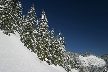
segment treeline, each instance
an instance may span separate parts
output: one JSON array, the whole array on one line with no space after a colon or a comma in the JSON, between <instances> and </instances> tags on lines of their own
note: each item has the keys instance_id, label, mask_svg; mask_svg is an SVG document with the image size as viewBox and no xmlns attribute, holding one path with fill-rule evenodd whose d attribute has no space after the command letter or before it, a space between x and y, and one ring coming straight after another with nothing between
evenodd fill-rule
<instances>
[{"instance_id":1,"label":"treeline","mask_svg":"<svg viewBox=\"0 0 108 72\"><path fill-rule=\"evenodd\" d=\"M18 32L20 35L20 39L21 41L24 45L25 46L30 50L35 53L36 53L40 60L45 61L49 64L52 65L50 64L58 65L64 67L65 65L65 51L66 53L65 44L64 38L61 33L62 32L58 32L58 36L57 34L56 36L53 28L50 32L49 30L48 21L44 10L42 10L41 17L42 18L37 18L35 10L34 5L32 5L27 14L28 15L23 15L22 12L23 9L22 6L21 2L20 2L16 0L0 0L0 28L6 35L10 35L10 33L13 33Z\"/></svg>"}]
</instances>

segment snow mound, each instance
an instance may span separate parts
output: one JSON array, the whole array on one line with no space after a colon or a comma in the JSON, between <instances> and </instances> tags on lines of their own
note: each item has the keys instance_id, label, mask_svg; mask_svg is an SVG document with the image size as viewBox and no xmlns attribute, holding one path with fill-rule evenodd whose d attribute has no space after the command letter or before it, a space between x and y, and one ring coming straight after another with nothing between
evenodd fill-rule
<instances>
[{"instance_id":1,"label":"snow mound","mask_svg":"<svg viewBox=\"0 0 108 72\"><path fill-rule=\"evenodd\" d=\"M106 65L106 62L102 59L92 55L85 57L84 57L80 55L79 58L80 59L83 66L93 66L102 67Z\"/></svg>"},{"instance_id":2,"label":"snow mound","mask_svg":"<svg viewBox=\"0 0 108 72\"><path fill-rule=\"evenodd\" d=\"M57 67L53 65L51 66L46 63L39 60L36 54L30 52L27 48L22 45L24 44L20 42L22 41L20 41L18 33L14 34L12 34L9 36L6 35L1 32L3 31L0 31L0 72L67 72L61 67L57 66Z\"/></svg>"}]
</instances>

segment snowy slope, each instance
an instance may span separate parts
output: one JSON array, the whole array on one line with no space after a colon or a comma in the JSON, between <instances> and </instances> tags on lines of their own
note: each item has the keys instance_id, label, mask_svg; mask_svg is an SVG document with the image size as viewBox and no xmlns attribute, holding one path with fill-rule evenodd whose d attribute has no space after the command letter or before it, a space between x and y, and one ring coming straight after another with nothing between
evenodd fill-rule
<instances>
[{"instance_id":1,"label":"snowy slope","mask_svg":"<svg viewBox=\"0 0 108 72\"><path fill-rule=\"evenodd\" d=\"M57 67L53 65L51 65L51 66L46 63L39 60L36 54L32 53L25 47L23 45L20 41L19 39L19 35L17 34L18 35L11 34L11 36L8 36L4 34L0 31L0 72L67 72L61 67L57 66Z\"/></svg>"}]
</instances>

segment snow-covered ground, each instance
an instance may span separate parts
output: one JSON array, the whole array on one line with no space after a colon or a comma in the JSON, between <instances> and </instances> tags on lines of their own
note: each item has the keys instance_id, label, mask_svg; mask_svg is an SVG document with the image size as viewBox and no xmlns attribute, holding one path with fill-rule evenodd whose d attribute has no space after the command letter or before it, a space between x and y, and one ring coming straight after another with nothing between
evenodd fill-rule
<instances>
[{"instance_id":1,"label":"snow-covered ground","mask_svg":"<svg viewBox=\"0 0 108 72\"><path fill-rule=\"evenodd\" d=\"M12 35L8 36L4 34L0 31L0 72L66 72L63 68L59 66L49 65L46 63L39 60L36 54L32 53L25 47L23 45L20 41L19 39L19 35L18 34L14 35L16 34L10 34Z\"/></svg>"}]
</instances>

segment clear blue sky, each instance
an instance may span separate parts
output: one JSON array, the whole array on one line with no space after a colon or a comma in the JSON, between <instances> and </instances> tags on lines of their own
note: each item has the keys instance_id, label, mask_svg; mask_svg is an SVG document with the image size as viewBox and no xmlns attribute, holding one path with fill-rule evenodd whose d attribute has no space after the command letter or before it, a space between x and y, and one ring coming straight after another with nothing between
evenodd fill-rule
<instances>
[{"instance_id":1,"label":"clear blue sky","mask_svg":"<svg viewBox=\"0 0 108 72\"><path fill-rule=\"evenodd\" d=\"M108 0L18 0L22 2L24 10L24 13L25 15L30 8L32 4L35 4L35 7L38 18L40 17L42 9L45 9L46 14L48 19L50 28L48 29L54 28L57 34L58 29L59 30L61 31L65 38L66 44L66 50L69 51L78 53L89 52L90 52L96 55L101 55L107 53L108 53Z\"/></svg>"}]
</instances>

